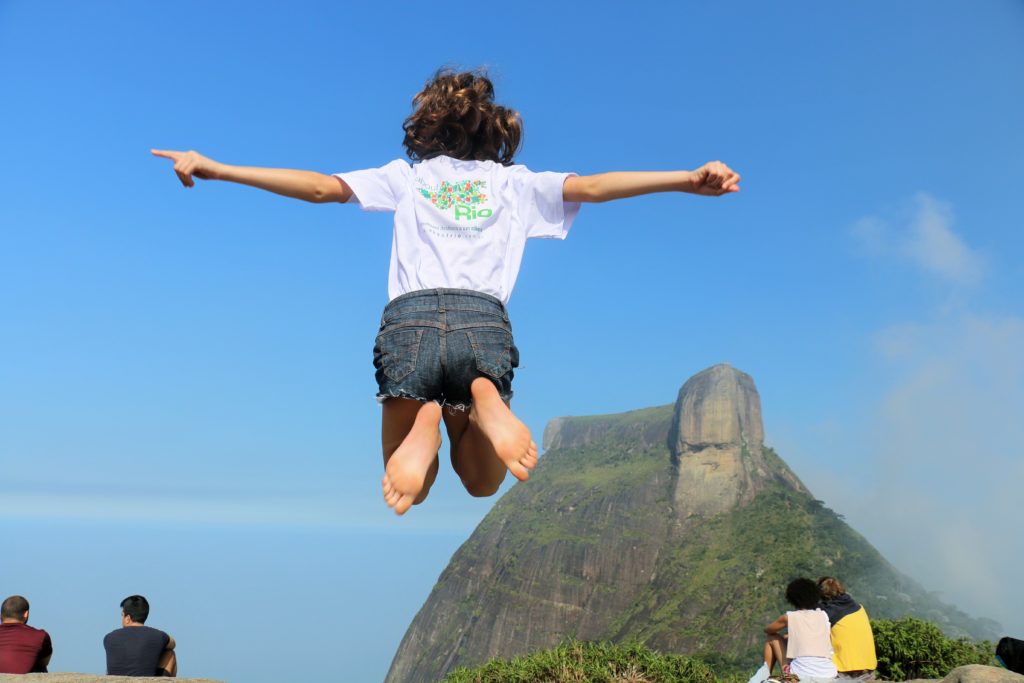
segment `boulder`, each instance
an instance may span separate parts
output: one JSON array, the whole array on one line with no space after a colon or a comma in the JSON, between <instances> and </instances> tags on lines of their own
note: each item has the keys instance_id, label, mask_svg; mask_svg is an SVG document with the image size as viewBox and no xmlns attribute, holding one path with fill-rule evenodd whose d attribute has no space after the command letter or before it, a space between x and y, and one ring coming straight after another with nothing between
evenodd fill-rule
<instances>
[{"instance_id":1,"label":"boulder","mask_svg":"<svg viewBox=\"0 0 1024 683\"><path fill-rule=\"evenodd\" d=\"M1024 676L1003 668L983 665L966 665L954 669L943 679L941 683L1024 683Z\"/></svg>"},{"instance_id":2,"label":"boulder","mask_svg":"<svg viewBox=\"0 0 1024 683\"><path fill-rule=\"evenodd\" d=\"M37 673L20 675L0 674L0 683L151 683L156 679L152 677L133 677L96 675L67 672L41 674ZM202 678L174 678L179 683L224 683L226 682Z\"/></svg>"}]
</instances>

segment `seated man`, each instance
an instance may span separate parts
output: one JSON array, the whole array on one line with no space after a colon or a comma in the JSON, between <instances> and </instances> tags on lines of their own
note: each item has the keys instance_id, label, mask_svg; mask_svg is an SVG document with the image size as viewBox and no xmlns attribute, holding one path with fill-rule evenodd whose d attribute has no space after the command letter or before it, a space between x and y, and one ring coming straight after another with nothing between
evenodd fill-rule
<instances>
[{"instance_id":1,"label":"seated man","mask_svg":"<svg viewBox=\"0 0 1024 683\"><path fill-rule=\"evenodd\" d=\"M29 612L29 603L24 597L15 595L5 599L0 607L0 673L9 674L46 673L48 664L52 654L52 645L50 637L45 630L37 629L28 626Z\"/></svg>"},{"instance_id":2,"label":"seated man","mask_svg":"<svg viewBox=\"0 0 1024 683\"><path fill-rule=\"evenodd\" d=\"M121 601L122 615L122 627L106 635L103 641L106 653L108 675L139 676L176 676L177 666L174 650L176 641L166 633L144 625L149 613L149 603L143 596L133 595Z\"/></svg>"}]
</instances>

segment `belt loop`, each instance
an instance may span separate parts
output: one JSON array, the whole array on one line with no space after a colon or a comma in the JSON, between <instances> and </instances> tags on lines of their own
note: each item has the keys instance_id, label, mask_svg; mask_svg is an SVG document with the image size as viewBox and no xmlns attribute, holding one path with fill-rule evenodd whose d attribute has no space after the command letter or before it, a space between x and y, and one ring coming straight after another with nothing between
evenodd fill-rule
<instances>
[{"instance_id":1,"label":"belt loop","mask_svg":"<svg viewBox=\"0 0 1024 683\"><path fill-rule=\"evenodd\" d=\"M445 304L443 290L439 288L436 290L438 305L438 313L445 313Z\"/></svg>"}]
</instances>

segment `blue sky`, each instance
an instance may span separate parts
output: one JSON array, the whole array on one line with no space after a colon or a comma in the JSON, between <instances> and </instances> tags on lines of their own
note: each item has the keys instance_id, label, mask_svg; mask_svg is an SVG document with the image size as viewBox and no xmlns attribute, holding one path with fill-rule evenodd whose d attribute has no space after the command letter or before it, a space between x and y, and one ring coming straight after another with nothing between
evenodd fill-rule
<instances>
[{"instance_id":1,"label":"blue sky","mask_svg":"<svg viewBox=\"0 0 1024 683\"><path fill-rule=\"evenodd\" d=\"M999 587L1016 581L1024 550L1014 519L1024 468L1024 205L1014 199L1024 178L1024 4L1017 2L707 3L519 3L512 14L498 6L428 6L405 3L88 3L0 1L3 154L0 240L0 535L11 558L0 571L0 594L23 593L33 603L33 621L55 636L54 670L103 671L102 634L118 625L119 599L139 591L153 600L153 623L178 639L182 674L259 683L342 660L351 680L380 680L409 622L450 556L495 501L468 498L446 466L427 503L396 519L380 501L379 416L370 360L373 335L386 294L390 218L343 206L308 205L238 186L204 183L187 192L149 148L194 149L227 163L341 171L380 165L402 155L400 125L414 93L441 64L490 67L500 100L521 111L527 132L519 161L536 170L604 171L690 168L720 158L743 174L742 193L721 199L662 195L584 208L567 241L530 243L510 308L523 361L516 378L516 410L538 435L554 416L605 413L670 402L689 375L725 360L754 376L762 396L768 440L810 486L901 569L972 614L995 617L1020 638L1024 622Z\"/></svg>"}]
</instances>

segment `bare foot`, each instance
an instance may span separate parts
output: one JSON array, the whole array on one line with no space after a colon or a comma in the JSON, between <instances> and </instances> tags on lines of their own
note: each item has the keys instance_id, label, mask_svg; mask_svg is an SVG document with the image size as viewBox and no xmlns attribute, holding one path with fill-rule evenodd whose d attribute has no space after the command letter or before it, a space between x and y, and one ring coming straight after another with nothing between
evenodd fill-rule
<instances>
[{"instance_id":1,"label":"bare foot","mask_svg":"<svg viewBox=\"0 0 1024 683\"><path fill-rule=\"evenodd\" d=\"M436 402L424 403L419 410L413 425L401 444L388 459L382 481L382 489L385 502L399 515L404 514L418 499L425 487L428 473L436 461L441 442L439 427L441 416L441 408Z\"/></svg>"},{"instance_id":2,"label":"bare foot","mask_svg":"<svg viewBox=\"0 0 1024 683\"><path fill-rule=\"evenodd\" d=\"M476 378L470 387L474 402L469 415L470 420L491 443L497 456L517 479L525 481L529 476L529 471L535 467L538 461L537 446L531 438L530 431L511 411L502 399L493 383L485 378Z\"/></svg>"}]
</instances>

